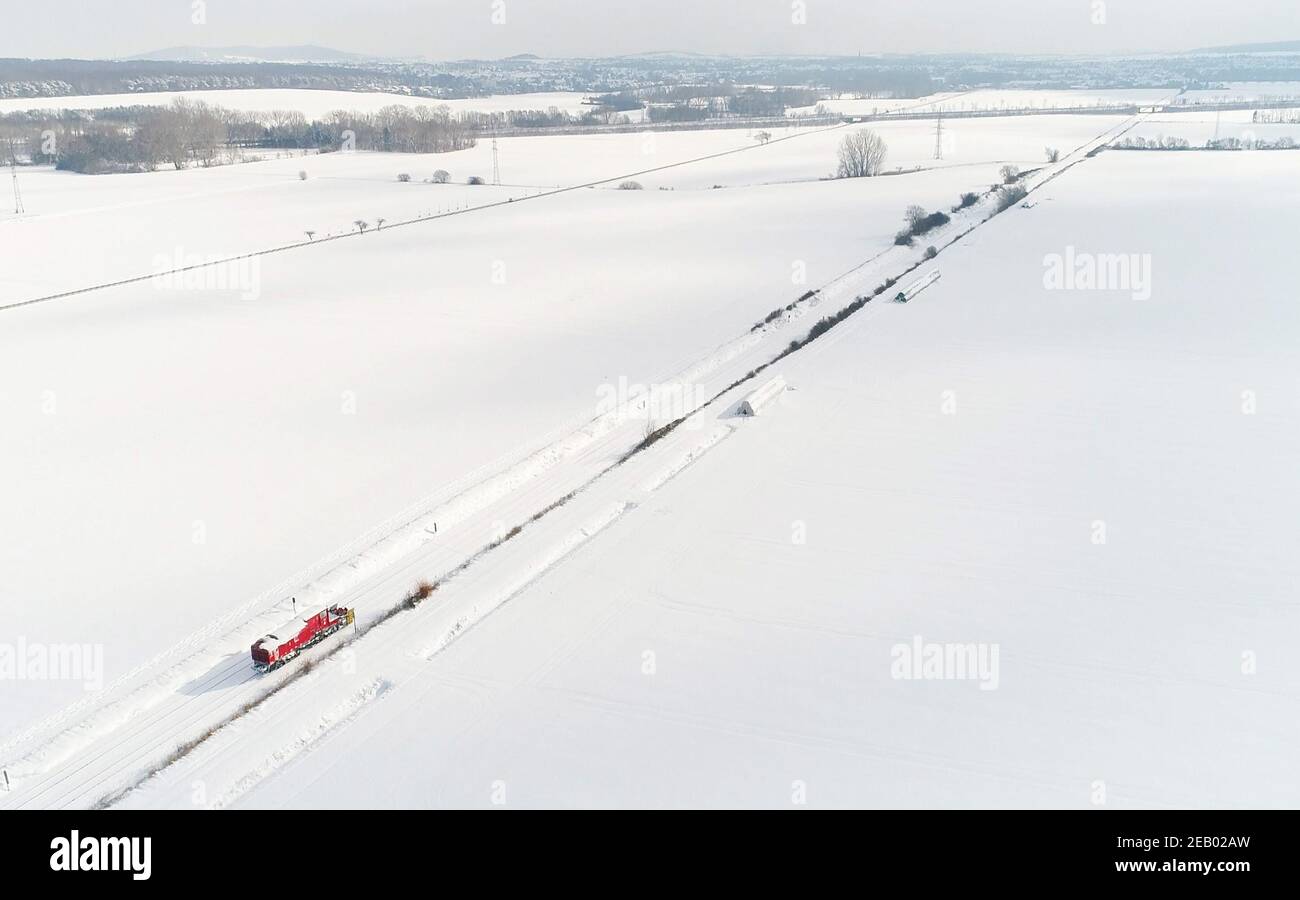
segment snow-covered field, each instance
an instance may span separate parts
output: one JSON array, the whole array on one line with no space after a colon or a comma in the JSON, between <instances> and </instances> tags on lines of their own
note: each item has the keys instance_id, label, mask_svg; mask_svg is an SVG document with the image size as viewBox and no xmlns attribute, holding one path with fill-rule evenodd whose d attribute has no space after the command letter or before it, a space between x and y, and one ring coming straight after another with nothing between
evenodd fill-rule
<instances>
[{"instance_id":1,"label":"snow-covered field","mask_svg":"<svg viewBox=\"0 0 1300 900\"><path fill-rule=\"evenodd\" d=\"M1230 111L1217 115L1205 112L1177 112L1153 116L1128 134L1132 137L1142 137L1148 140L1172 137L1187 139L1193 147L1202 147L1210 140L1235 138L1242 141L1263 141L1271 143L1288 137L1300 144L1300 105L1296 109L1268 111L1274 115L1296 120L1291 122L1252 122L1252 111Z\"/></svg>"},{"instance_id":2,"label":"snow-covered field","mask_svg":"<svg viewBox=\"0 0 1300 900\"><path fill-rule=\"evenodd\" d=\"M1182 104L1213 103L1264 100L1271 100L1281 98L1300 98L1300 82L1229 82L1222 88L1189 90L1174 102Z\"/></svg>"},{"instance_id":3,"label":"snow-covered field","mask_svg":"<svg viewBox=\"0 0 1300 900\"><path fill-rule=\"evenodd\" d=\"M846 129L781 130L759 147L745 131L552 137L500 141L502 186L465 187L464 176L490 174L491 148L407 158L355 153L283 158L216 169L95 177L22 172L28 214L0 219L0 305L156 270L159 260L273 250L251 262L199 269L231 284L144 281L0 312L0 655L13 641L51 659L62 645L103 655L96 677L19 677L0 704L0 759L16 790L0 806L1293 805L1300 800L1291 751L1299 736L1300 670L1287 644L1300 622L1288 523L1300 486L1290 474L1300 442L1295 304L1280 286L1297 208L1294 153L1085 155L1129 127L1155 124L1094 115L952 120L941 161L930 122L894 122L877 129L891 146L889 166L925 170L875 179L824 181ZM259 679L248 669L248 643L300 614L338 601L357 608L361 631L299 679L293 666ZM893 246L903 209L947 209L1011 162L1036 171L1029 205L982 223L994 211L987 198L911 248ZM813 324L889 278L943 274L908 305L890 304L891 291L772 369L745 380ZM905 680L890 676L913 641L975 645L979 677ZM1056 256L1100 262L1128 278L1106 291L1051 284ZM684 387L690 400L640 415L626 384ZM736 419L737 403L781 374L790 387L752 419ZM444 581L417 610L383 616L420 577ZM181 762L158 769L176 744L219 728ZM695 412L678 428L628 459L651 428ZM646 190L556 189L635 176ZM930 242L943 250L937 261L904 276ZM457 185L423 183L435 167L451 171Z\"/></svg>"},{"instance_id":4,"label":"snow-covered field","mask_svg":"<svg viewBox=\"0 0 1300 900\"><path fill-rule=\"evenodd\" d=\"M819 105L833 113L852 116L879 115L901 112L1021 111L1055 109L1078 109L1171 103L1177 93L1172 89L1135 89L1063 90L1011 89L986 89L946 92L915 99L837 97L824 100ZM1285 83L1269 83L1257 92L1251 90L1252 85L1234 85L1217 92L1205 92L1204 99L1189 93L1187 103L1206 102L1212 97L1216 102L1291 96ZM789 109L788 114L794 116L814 114L817 106ZM1289 86L1300 93L1300 85Z\"/></svg>"},{"instance_id":5,"label":"snow-covered field","mask_svg":"<svg viewBox=\"0 0 1300 900\"><path fill-rule=\"evenodd\" d=\"M1294 806L1300 799L1293 749L1299 737L1300 665L1290 647L1300 623L1293 592L1300 575L1286 523L1300 499L1296 344L1300 321L1281 281L1297 192L1280 157L1103 155L1043 187L1032 210L1015 209L942 254L942 280L907 306L873 305L779 366L791 390L754 420L726 419L727 399L656 464L680 472L666 482L643 473L593 488L588 502L535 541L590 535L512 594L500 610L442 650L419 642L441 613L429 608L306 679L126 799L126 805L359 806L972 806L1157 807ZM1043 260L1067 251L1150 255L1151 293L1046 289ZM898 660L917 642L979 646L994 664L964 677L899 679ZM487 572L439 597L447 629L464 602L502 590ZM1253 260L1250 266L1222 266L1221 257ZM1194 252L1209 240L1223 257ZM698 446L691 465L670 462Z\"/></svg>"},{"instance_id":6,"label":"snow-covered field","mask_svg":"<svg viewBox=\"0 0 1300 900\"><path fill-rule=\"evenodd\" d=\"M1041 109L1064 109L1156 104L1170 102L1176 91L1164 89L1041 90L982 89L947 95L939 95L928 102L916 107L914 111L1019 111Z\"/></svg>"},{"instance_id":7,"label":"snow-covered field","mask_svg":"<svg viewBox=\"0 0 1300 900\"><path fill-rule=\"evenodd\" d=\"M336 110L371 112L393 105L438 107L445 104L454 112L495 112L556 109L577 114L589 109L582 102L586 94L571 92L554 92L488 96L479 98L440 100L392 93L289 89L230 89L168 92L148 92L55 97L15 98L0 98L0 113L28 110L93 110L127 106L166 106L176 99L199 100L225 108L254 112L297 110L309 118L321 118Z\"/></svg>"},{"instance_id":8,"label":"snow-covered field","mask_svg":"<svg viewBox=\"0 0 1300 900\"><path fill-rule=\"evenodd\" d=\"M1238 102L1300 97L1300 82L1244 82L1227 84L1221 89L1185 91L1181 94L1171 89L1029 90L983 89L956 94L939 95L912 109L916 111L942 110L949 111L1061 109L1137 105L1194 106L1198 104Z\"/></svg>"},{"instance_id":9,"label":"snow-covered field","mask_svg":"<svg viewBox=\"0 0 1300 900\"><path fill-rule=\"evenodd\" d=\"M819 107L834 114L856 116L873 115L920 110L934 104L960 96L960 92L942 92L918 98L895 98L861 97L850 95L830 97L813 106L789 108L786 115L793 117L807 116L817 113Z\"/></svg>"},{"instance_id":10,"label":"snow-covered field","mask_svg":"<svg viewBox=\"0 0 1300 900\"><path fill-rule=\"evenodd\" d=\"M230 267L231 290L147 281L5 312L0 327L0 413L23 438L0 449L3 493L17 514L0 519L5 571L0 612L23 635L103 640L110 679L223 612L273 587L414 502L592 411L603 383L660 381L741 334L768 312L888 246L908 204L945 208L996 179L996 162L874 180L755 186L727 191L585 190L521 201L259 257L255 269ZM305 225L344 230L357 215L400 217L444 204L523 195L509 188L399 184L388 172L415 160L338 154L308 160L314 177L299 183L296 161L137 176L47 176L84 185L86 207L0 224L17 252L4 277L34 293L152 269L152 258L230 253L297 239ZM9 728L73 698L78 687L48 681L25 686L2 712ZM735 156L731 181L747 181L747 159L780 150L774 145ZM605 166L644 158L634 142ZM100 185L116 199L104 206L93 199ZM420 158L426 167L448 163L440 156ZM560 138L557 160L573 145Z\"/></svg>"},{"instance_id":11,"label":"snow-covered field","mask_svg":"<svg viewBox=\"0 0 1300 900\"><path fill-rule=\"evenodd\" d=\"M381 92L287 89L228 89L172 92L150 92L23 98L0 98L0 114L28 110L93 110L124 106L163 106L178 98L203 101L226 108L255 112L296 110L311 118L321 118L337 110L371 113L390 105L437 107L445 104L454 112L496 112L558 109L576 116L591 108L582 102L591 95L578 92L542 92L444 100ZM1300 82L1244 82L1230 83L1221 88L1187 91L1180 95L1169 89L1040 90L1034 89L985 89L936 93L922 98L861 98L848 95L825 99L819 105L839 115L875 115L893 112L1027 110L1088 108L1139 104L1188 105L1300 97ZM787 115L795 117L814 114L816 106L789 108ZM634 110L626 113L632 121L640 121L643 111Z\"/></svg>"},{"instance_id":12,"label":"snow-covered field","mask_svg":"<svg viewBox=\"0 0 1300 900\"><path fill-rule=\"evenodd\" d=\"M355 231L355 220L396 222L501 200L520 199L560 187L617 179L632 172L647 191L733 188L822 179L834 171L837 147L847 129L777 129L772 142L762 147L744 130L506 138L498 141L502 188L464 186L468 176L490 177L493 168L490 141L460 152L430 155L362 153L296 156L202 170L87 176L41 169L20 173L27 215L0 212L0 236L16 251L0 273L0 305L158 271L163 260L239 254L305 241L307 229L322 237ZM1027 168L1042 163L1045 145L1068 151L1122 120L1113 117L1055 116L1009 120L962 120L945 127L943 160L934 160L934 130L925 122L884 123L874 128L889 144L888 168L944 167L956 170L948 183L976 186L994 180L998 166L1009 161ZM448 171L457 185L424 184L437 168ZM622 209L636 209L637 199L601 200ZM411 174L411 183L398 183L400 173ZM460 218L445 223L455 232Z\"/></svg>"}]
</instances>

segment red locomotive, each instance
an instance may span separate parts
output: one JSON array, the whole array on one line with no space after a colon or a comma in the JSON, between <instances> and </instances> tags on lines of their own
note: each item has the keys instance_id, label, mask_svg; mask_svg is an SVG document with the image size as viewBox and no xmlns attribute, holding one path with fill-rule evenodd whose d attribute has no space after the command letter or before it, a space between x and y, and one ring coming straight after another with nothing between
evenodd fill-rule
<instances>
[{"instance_id":1,"label":"red locomotive","mask_svg":"<svg viewBox=\"0 0 1300 900\"><path fill-rule=\"evenodd\" d=\"M254 668L260 672L272 671L291 660L304 650L354 622L356 610L335 605L325 609L303 620L304 624L297 632L284 639L275 634L268 634L252 645L251 652ZM282 631L288 632L296 623L289 623Z\"/></svg>"}]
</instances>

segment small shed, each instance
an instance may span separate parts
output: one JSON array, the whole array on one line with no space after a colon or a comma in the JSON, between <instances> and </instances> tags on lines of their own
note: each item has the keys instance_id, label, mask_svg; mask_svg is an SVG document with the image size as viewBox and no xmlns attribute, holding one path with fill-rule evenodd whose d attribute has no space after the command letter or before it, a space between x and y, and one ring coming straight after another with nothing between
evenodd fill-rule
<instances>
[{"instance_id":1,"label":"small shed","mask_svg":"<svg viewBox=\"0 0 1300 900\"><path fill-rule=\"evenodd\" d=\"M745 396L737 406L736 415L743 417L752 417L758 415L762 408L768 405L777 398L785 391L787 386L783 377L776 376L765 383L756 390Z\"/></svg>"},{"instance_id":2,"label":"small shed","mask_svg":"<svg viewBox=\"0 0 1300 900\"><path fill-rule=\"evenodd\" d=\"M922 291L937 281L940 277L940 273L937 269L930 272L921 278L913 282L895 296L895 302L906 303Z\"/></svg>"}]
</instances>

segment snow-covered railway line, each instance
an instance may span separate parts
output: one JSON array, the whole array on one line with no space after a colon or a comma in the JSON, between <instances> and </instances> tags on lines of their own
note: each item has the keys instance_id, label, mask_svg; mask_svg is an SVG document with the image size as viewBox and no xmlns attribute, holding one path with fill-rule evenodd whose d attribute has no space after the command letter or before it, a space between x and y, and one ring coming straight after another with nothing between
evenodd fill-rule
<instances>
[{"instance_id":1,"label":"snow-covered railway line","mask_svg":"<svg viewBox=\"0 0 1300 900\"><path fill-rule=\"evenodd\" d=\"M410 684L418 689L398 702L418 702L420 684L429 674L427 660L564 560L627 513L665 481L654 476L666 469L680 471L680 456L692 461L734 432L731 424L715 424L710 430L680 429L646 452L606 468L577 494L572 503L558 508L485 557L483 563L450 580L424 604L378 627L358 640L352 660L333 658L250 713L247 724L217 734L211 741L141 785L143 790L119 799L126 806L193 803L191 785L204 784L210 805L227 806L317 740L332 736L331 727L320 727L343 698L355 695L358 685L382 683L389 697ZM707 422L726 400L721 400L698 412ZM489 685L473 693L490 692Z\"/></svg>"},{"instance_id":2,"label":"snow-covered railway line","mask_svg":"<svg viewBox=\"0 0 1300 900\"><path fill-rule=\"evenodd\" d=\"M283 670L274 683L255 677L242 648L234 661L188 691L215 690L239 674L232 687L205 701L202 696L173 695L158 712L150 711L144 726L105 746L70 770L59 769L24 793L18 807L55 807L88 805L129 786L133 776L169 754L176 744L202 735L206 727L267 694L292 679L293 668ZM440 577L481 551L493 536L481 533L487 526L496 529L495 523L482 522L478 530L463 532L455 545L432 542L394 567L386 568L362 586L348 593L341 603L370 609L372 614L391 608L418 579ZM506 523L523 522L554 499L582 487L611 465L626 443L636 441L634 432L611 433L590 451L586 465L567 470L562 478L526 486L502 509L493 508L493 515L507 516ZM436 611L436 601L402 614L402 628L387 628L363 638L367 655L383 654L403 640L406 629L415 628ZM326 644L305 655L316 660L338 650L338 644Z\"/></svg>"},{"instance_id":3,"label":"snow-covered railway line","mask_svg":"<svg viewBox=\"0 0 1300 900\"><path fill-rule=\"evenodd\" d=\"M237 653L232 663L182 693L173 694L161 704L142 711L131 722L131 732L113 741L114 731L88 749L92 756L75 755L75 768L54 767L48 777L35 779L10 798L0 798L0 807L42 807L90 804L128 784L133 774L166 757L179 745L203 733L205 726L218 721L275 687L254 676L243 646L222 648L222 652ZM591 482L640 440L643 422L634 419L596 439L556 472L527 483L464 526L445 532L443 539L430 542L395 565L383 569L355 589L342 594L338 602L361 609L363 622L394 606L418 579L437 579L479 553L505 530L526 522L540 510ZM750 354L741 354L701 384L706 392L715 393L739 378L754 364ZM415 625L432 611L433 604L400 614L405 627ZM231 690L221 690L210 699L189 695L202 688L211 692L229 681L233 673L244 673ZM395 628L392 639L375 645L376 634L365 637L368 653L380 651L402 636ZM309 659L327 654L338 645L327 644L307 655ZM277 674L282 683L293 671L291 667Z\"/></svg>"},{"instance_id":4,"label":"snow-covered railway line","mask_svg":"<svg viewBox=\"0 0 1300 900\"><path fill-rule=\"evenodd\" d=\"M262 696L276 683L254 678L242 645L224 644L205 651L235 656L197 679L189 678L165 699L122 711L122 719L79 751L19 781L12 793L0 796L0 808L87 805L129 786L184 744ZM479 555L503 530L528 522L535 514L594 481L640 439L644 420L634 417L591 435L538 472L524 478L456 525L336 596L373 617L395 604L418 578L435 579ZM890 247L828 283L777 320L726 345L681 374L706 397L714 397L778 355L791 328L814 311L834 313L890 275L897 277L916 256L916 250ZM1033 176L1030 189L1037 188L1084 159L1089 149L1132 127L1136 120L1114 127ZM935 234L946 245L985 222L983 203ZM359 642L369 651L396 649L407 639L403 629L382 626ZM405 627L419 628L441 614L436 601L398 617ZM492 568L514 552L508 543L492 552ZM883 297L860 313L874 315L886 304ZM247 673L228 688L223 687L241 671ZM328 645L308 657L329 653ZM247 622L267 613L259 609Z\"/></svg>"},{"instance_id":5,"label":"snow-covered railway line","mask_svg":"<svg viewBox=\"0 0 1300 900\"><path fill-rule=\"evenodd\" d=\"M195 684L183 684L163 701L122 713L123 721L67 760L73 769L56 763L49 772L15 784L15 792L0 796L0 808L76 805L92 802L120 786L136 770L169 755L175 747L202 733L206 724L224 717L264 692L268 685L253 676L242 643L209 650L234 655L229 668L246 673L233 690L221 690L209 698L197 690L210 691L232 677L224 668ZM396 604L415 581L450 571L483 549L504 530L527 521L534 513L586 484L641 439L645 421L635 417L596 438L541 477L528 480L461 526L441 532L438 538L341 595L338 602L361 609L363 619ZM786 319L745 336L688 369L694 374L710 371L693 382L702 395L713 396L769 358L773 340L779 346L789 325L810 312L804 305ZM842 295L849 303L866 272L859 266L824 288L817 298ZM123 726L132 729L126 736L117 735Z\"/></svg>"},{"instance_id":6,"label":"snow-covered railway line","mask_svg":"<svg viewBox=\"0 0 1300 900\"><path fill-rule=\"evenodd\" d=\"M113 775L156 755L161 748L163 758L176 748L168 742L171 736L185 733L194 726L210 721L225 707L224 698L215 698L205 703L195 697L185 702L168 706L162 713L143 722L141 728L128 730L120 739L85 759L73 757L79 763L72 768L54 768L52 777L39 783L29 791L25 791L14 808L64 808L73 800L83 798L86 784L112 784ZM212 687L232 681L237 685L253 680L252 669L245 665L241 665L224 674Z\"/></svg>"},{"instance_id":7,"label":"snow-covered railway line","mask_svg":"<svg viewBox=\"0 0 1300 900\"><path fill-rule=\"evenodd\" d=\"M178 745L203 733L203 727L221 719L290 678L292 667L263 679L255 676L244 646L220 648L233 656L229 662L168 696L161 703L138 711L127 723L131 729L121 736L115 728L70 761L76 765L54 767L46 777L34 778L19 792L0 798L0 808L53 807L93 800L118 788L130 773L166 756ZM491 541L496 521L486 519L473 527L455 532L456 539L445 543L434 542L393 566L385 568L341 597L342 604L361 606L372 620L377 612L396 604L414 582L454 567ZM577 473L560 484L536 483L527 485L504 506L492 508L492 514L527 519L556 490L573 489L587 473ZM331 642L305 654L307 658L318 658L337 646ZM71 790L59 790L70 783Z\"/></svg>"},{"instance_id":8,"label":"snow-covered railway line","mask_svg":"<svg viewBox=\"0 0 1300 900\"><path fill-rule=\"evenodd\" d=\"M279 626L289 614L286 598L365 552L377 541L481 483L515 466L586 423L589 416L580 414L532 441L524 448L517 448L477 467L406 508L329 555L198 629L116 679L101 690L57 711L0 743L0 762L23 758L23 748L48 745L52 737L83 726L86 721L131 699L133 693L141 689L141 683L168 673L176 660L184 661L215 642L224 642L235 632L264 615L276 615L269 627Z\"/></svg>"},{"instance_id":9,"label":"snow-covered railway line","mask_svg":"<svg viewBox=\"0 0 1300 900\"><path fill-rule=\"evenodd\" d=\"M254 676L244 645L219 648L234 658L196 682L185 684L161 702L128 712L124 721L69 760L69 766L55 765L48 774L15 784L15 792L0 796L0 808L48 807L90 801L116 788L126 775L154 760L164 758L178 745L203 732L203 726L234 711L274 686ZM371 616L396 604L413 583L422 578L433 578L452 569L483 549L503 529L525 521L535 512L589 480L623 445L636 443L635 424L628 429L616 430L584 451L585 464L569 466L554 477L530 481L464 527L445 532L443 540L431 542L396 565L386 567L341 597L344 604L358 606ZM293 670L287 670L278 677L281 681ZM233 690L224 686L234 678ZM328 645L308 657L328 650Z\"/></svg>"}]
</instances>

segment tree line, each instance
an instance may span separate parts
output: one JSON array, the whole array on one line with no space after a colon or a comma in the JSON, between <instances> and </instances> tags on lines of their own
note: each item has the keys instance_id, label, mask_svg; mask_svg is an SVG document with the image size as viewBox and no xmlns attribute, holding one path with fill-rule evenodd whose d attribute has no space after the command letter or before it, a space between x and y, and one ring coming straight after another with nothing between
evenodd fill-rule
<instances>
[{"instance_id":1,"label":"tree line","mask_svg":"<svg viewBox=\"0 0 1300 900\"><path fill-rule=\"evenodd\" d=\"M372 113L334 111L321 120L309 120L300 112L288 110L253 112L230 110L201 101L179 98L166 107L131 107L97 112L93 115L60 113L21 113L0 117L0 137L10 159L85 173L152 171L161 167L211 166L239 160L246 149L369 150L384 152L441 153L474 147L480 126L474 117L453 114L446 105L410 107L395 104Z\"/></svg>"}]
</instances>

